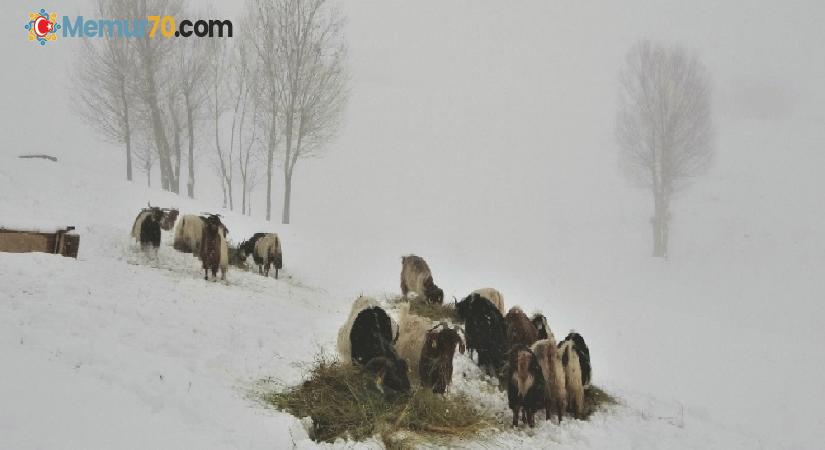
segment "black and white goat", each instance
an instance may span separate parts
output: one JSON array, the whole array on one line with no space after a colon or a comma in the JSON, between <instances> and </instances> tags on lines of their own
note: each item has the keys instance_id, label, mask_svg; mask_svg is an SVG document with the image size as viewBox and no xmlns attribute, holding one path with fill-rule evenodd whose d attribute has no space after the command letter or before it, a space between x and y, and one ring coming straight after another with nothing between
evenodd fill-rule
<instances>
[{"instance_id":1,"label":"black and white goat","mask_svg":"<svg viewBox=\"0 0 825 450\"><path fill-rule=\"evenodd\" d=\"M565 380L568 406L573 412L576 418L584 418L586 408L584 397L584 387L589 385L592 374L589 351L582 337L577 333L571 332L558 346L565 375Z\"/></svg>"},{"instance_id":2,"label":"black and white goat","mask_svg":"<svg viewBox=\"0 0 825 450\"><path fill-rule=\"evenodd\" d=\"M339 329L337 346L341 359L344 364L354 363L362 366L368 371L376 375L379 389L386 386L396 391L407 392L410 387L408 374L409 370L407 363L404 359L399 357L394 347L394 341L398 335L398 327L372 297L360 296L353 304L347 320Z\"/></svg>"}]
</instances>

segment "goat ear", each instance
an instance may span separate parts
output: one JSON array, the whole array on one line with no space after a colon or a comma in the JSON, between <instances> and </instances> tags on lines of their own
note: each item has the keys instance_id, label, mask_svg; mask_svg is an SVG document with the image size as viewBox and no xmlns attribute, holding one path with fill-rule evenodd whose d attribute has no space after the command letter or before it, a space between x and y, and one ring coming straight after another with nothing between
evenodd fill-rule
<instances>
[{"instance_id":1,"label":"goat ear","mask_svg":"<svg viewBox=\"0 0 825 450\"><path fill-rule=\"evenodd\" d=\"M464 354L466 349L465 346L465 344L463 340L460 340L459 343L459 350L461 354Z\"/></svg>"}]
</instances>

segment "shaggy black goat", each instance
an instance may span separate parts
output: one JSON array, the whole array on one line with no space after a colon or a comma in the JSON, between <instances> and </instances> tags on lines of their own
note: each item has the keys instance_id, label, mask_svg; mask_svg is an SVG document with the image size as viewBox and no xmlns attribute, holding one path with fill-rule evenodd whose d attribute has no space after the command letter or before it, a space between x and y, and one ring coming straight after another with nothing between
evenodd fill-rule
<instances>
[{"instance_id":1,"label":"shaggy black goat","mask_svg":"<svg viewBox=\"0 0 825 450\"><path fill-rule=\"evenodd\" d=\"M398 356L393 344L392 323L386 312L377 305L360 311L354 321L349 335L352 361L364 366L367 370L377 375L378 387L386 386L396 391L407 392L410 388L407 363Z\"/></svg>"},{"instance_id":2,"label":"shaggy black goat","mask_svg":"<svg viewBox=\"0 0 825 450\"><path fill-rule=\"evenodd\" d=\"M496 307L489 300L476 293L474 293L456 304L456 311L459 318L465 322L465 331L467 348L478 353L478 365L490 375L494 377L498 375L505 362L507 335L507 328L504 318Z\"/></svg>"}]
</instances>

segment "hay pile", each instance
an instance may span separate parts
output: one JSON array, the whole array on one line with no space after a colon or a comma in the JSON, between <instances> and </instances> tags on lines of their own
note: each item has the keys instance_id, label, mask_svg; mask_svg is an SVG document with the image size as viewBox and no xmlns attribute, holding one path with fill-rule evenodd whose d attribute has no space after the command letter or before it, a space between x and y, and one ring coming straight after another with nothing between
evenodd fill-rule
<instances>
[{"instance_id":1,"label":"hay pile","mask_svg":"<svg viewBox=\"0 0 825 450\"><path fill-rule=\"evenodd\" d=\"M602 408L619 404L618 400L599 387L591 385L586 388L584 392L586 409L585 414L585 419L589 419L591 415Z\"/></svg>"},{"instance_id":2,"label":"hay pile","mask_svg":"<svg viewBox=\"0 0 825 450\"><path fill-rule=\"evenodd\" d=\"M421 299L414 299L409 300L410 308L410 313L420 316L428 318L434 321L439 322L443 320L447 320L455 323L457 320L455 309L452 304L433 304ZM392 301L396 303L405 302L400 296Z\"/></svg>"},{"instance_id":3,"label":"hay pile","mask_svg":"<svg viewBox=\"0 0 825 450\"><path fill-rule=\"evenodd\" d=\"M343 365L324 356L318 356L306 380L300 385L278 392L271 392L264 395L264 401L299 418L311 416L313 425L310 435L315 441L332 442L339 437L360 440L379 434L387 446L409 445L414 442L466 438L491 425L495 419L475 409L467 397L437 395L423 389L417 389L408 394L384 394L376 389L374 380L357 368Z\"/></svg>"}]
</instances>

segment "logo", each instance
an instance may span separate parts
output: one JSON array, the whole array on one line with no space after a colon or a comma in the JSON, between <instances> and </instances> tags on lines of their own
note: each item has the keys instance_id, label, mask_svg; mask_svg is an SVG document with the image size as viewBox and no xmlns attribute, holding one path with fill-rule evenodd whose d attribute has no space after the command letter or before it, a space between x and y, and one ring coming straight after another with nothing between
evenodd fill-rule
<instances>
[{"instance_id":1,"label":"logo","mask_svg":"<svg viewBox=\"0 0 825 450\"><path fill-rule=\"evenodd\" d=\"M56 23L57 15L54 13L48 14L44 8L38 12L34 12L29 15L29 20L25 27L28 32L28 38L31 42L37 40L41 46L46 44L47 41L54 41L57 37L56 31L61 28L61 25Z\"/></svg>"}]
</instances>

